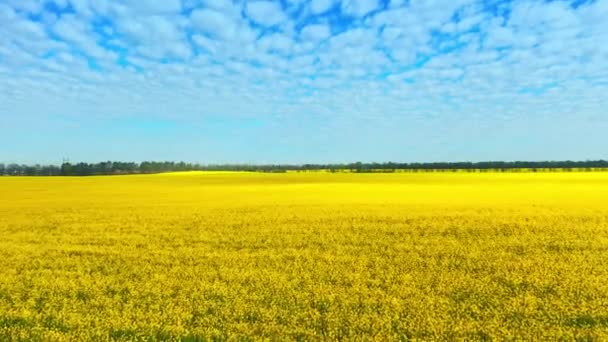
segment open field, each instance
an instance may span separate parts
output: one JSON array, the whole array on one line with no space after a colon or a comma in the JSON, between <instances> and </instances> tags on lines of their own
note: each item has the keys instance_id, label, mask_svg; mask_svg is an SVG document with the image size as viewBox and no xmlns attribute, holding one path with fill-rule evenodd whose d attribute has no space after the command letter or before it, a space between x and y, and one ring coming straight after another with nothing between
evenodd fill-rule
<instances>
[{"instance_id":1,"label":"open field","mask_svg":"<svg viewBox=\"0 0 608 342\"><path fill-rule=\"evenodd\" d=\"M371 174L291 173L195 173L74 178L64 177L0 177L0 340L33 339L50 340L115 339L132 340L261 338L274 339L403 339L608 339L608 172L541 173L421 173Z\"/></svg>"}]
</instances>

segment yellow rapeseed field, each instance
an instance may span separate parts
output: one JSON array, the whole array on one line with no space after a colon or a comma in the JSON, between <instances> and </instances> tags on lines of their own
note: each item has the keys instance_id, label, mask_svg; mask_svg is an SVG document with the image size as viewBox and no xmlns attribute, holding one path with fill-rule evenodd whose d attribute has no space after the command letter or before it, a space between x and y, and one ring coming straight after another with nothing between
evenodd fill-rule
<instances>
[{"instance_id":1,"label":"yellow rapeseed field","mask_svg":"<svg viewBox=\"0 0 608 342\"><path fill-rule=\"evenodd\" d=\"M364 174L319 172L274 174L193 172L176 174L85 177L0 177L0 340L259 340L480 340L484 339L547 340L608 340L608 172L518 173L418 173Z\"/></svg>"}]
</instances>

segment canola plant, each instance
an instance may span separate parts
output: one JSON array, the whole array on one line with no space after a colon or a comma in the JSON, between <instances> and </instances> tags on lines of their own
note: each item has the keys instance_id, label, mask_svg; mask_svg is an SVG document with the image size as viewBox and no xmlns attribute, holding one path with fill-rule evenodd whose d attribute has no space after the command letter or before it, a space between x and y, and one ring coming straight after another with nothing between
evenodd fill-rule
<instances>
[{"instance_id":1,"label":"canola plant","mask_svg":"<svg viewBox=\"0 0 608 342\"><path fill-rule=\"evenodd\" d=\"M191 172L174 174L88 177L0 177L0 340L172 340L193 341L216 340L568 340L608 340L608 172L487 173L425 173L364 174L318 172L271 174L255 173Z\"/></svg>"}]
</instances>

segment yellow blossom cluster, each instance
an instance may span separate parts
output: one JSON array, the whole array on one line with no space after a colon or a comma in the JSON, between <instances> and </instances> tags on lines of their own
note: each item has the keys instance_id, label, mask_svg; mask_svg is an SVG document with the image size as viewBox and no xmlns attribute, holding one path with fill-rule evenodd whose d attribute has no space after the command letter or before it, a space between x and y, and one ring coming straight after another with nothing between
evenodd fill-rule
<instances>
[{"instance_id":1,"label":"yellow blossom cluster","mask_svg":"<svg viewBox=\"0 0 608 342\"><path fill-rule=\"evenodd\" d=\"M141 340L145 341L266 340L608 340L608 172L426 173L363 174L318 172L270 174L256 173L191 172L174 174L88 177L0 177L0 340Z\"/></svg>"}]
</instances>

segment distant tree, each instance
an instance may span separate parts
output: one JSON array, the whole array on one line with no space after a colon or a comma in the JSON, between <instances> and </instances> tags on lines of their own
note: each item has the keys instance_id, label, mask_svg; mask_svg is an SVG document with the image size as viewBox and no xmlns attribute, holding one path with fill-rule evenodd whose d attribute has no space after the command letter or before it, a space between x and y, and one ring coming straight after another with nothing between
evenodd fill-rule
<instances>
[{"instance_id":1,"label":"distant tree","mask_svg":"<svg viewBox=\"0 0 608 342\"><path fill-rule=\"evenodd\" d=\"M22 173L27 176L34 176L38 175L38 171L40 168L40 166L38 165L29 166L27 165L23 165L22 169L23 171Z\"/></svg>"},{"instance_id":2,"label":"distant tree","mask_svg":"<svg viewBox=\"0 0 608 342\"><path fill-rule=\"evenodd\" d=\"M41 167L40 171L40 175L47 176L56 176L61 174L61 172L60 168L54 165L45 165Z\"/></svg>"},{"instance_id":3,"label":"distant tree","mask_svg":"<svg viewBox=\"0 0 608 342\"><path fill-rule=\"evenodd\" d=\"M70 176L74 174L73 168L71 164L68 162L64 162L61 166L61 175L66 176Z\"/></svg>"},{"instance_id":4,"label":"distant tree","mask_svg":"<svg viewBox=\"0 0 608 342\"><path fill-rule=\"evenodd\" d=\"M204 170L213 171L245 171L268 172L285 172L289 170L304 172L319 170L329 170L329 172L338 172L347 170L353 172L394 172L398 170L413 172L425 171L432 172L442 172L460 170L465 170L469 172L488 172L492 171L505 172L517 172L524 170L535 172L548 171L571 171L575 169L583 171L608 171L608 161L598 160L594 161L546 161L532 162L526 161L504 162L499 161L475 162L397 163L393 162L379 163L364 163L360 162L345 164L303 164L299 165L279 164L250 165L246 164L217 164L205 165L166 161L162 162L146 161L139 163L110 161L95 163L83 163L71 164L67 161L60 166L48 165L37 165L0 164L0 175L6 175L17 176L21 175L40 176L50 176L55 175L76 176L146 173L156 173L178 171Z\"/></svg>"},{"instance_id":5,"label":"distant tree","mask_svg":"<svg viewBox=\"0 0 608 342\"><path fill-rule=\"evenodd\" d=\"M14 163L6 166L5 171L7 175L20 175L21 173L21 169L19 165Z\"/></svg>"},{"instance_id":6,"label":"distant tree","mask_svg":"<svg viewBox=\"0 0 608 342\"><path fill-rule=\"evenodd\" d=\"M98 168L99 174L111 174L112 172L112 164L114 164L110 161L105 161L107 162L102 162L98 164Z\"/></svg>"}]
</instances>

